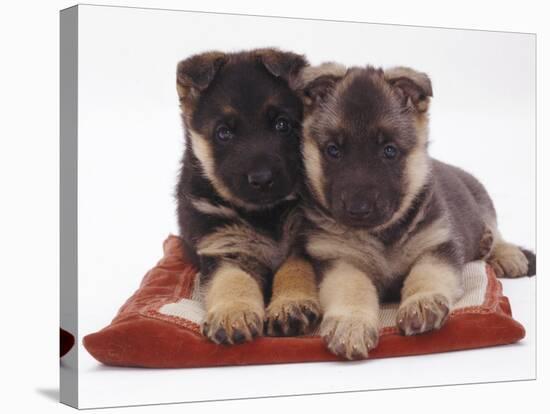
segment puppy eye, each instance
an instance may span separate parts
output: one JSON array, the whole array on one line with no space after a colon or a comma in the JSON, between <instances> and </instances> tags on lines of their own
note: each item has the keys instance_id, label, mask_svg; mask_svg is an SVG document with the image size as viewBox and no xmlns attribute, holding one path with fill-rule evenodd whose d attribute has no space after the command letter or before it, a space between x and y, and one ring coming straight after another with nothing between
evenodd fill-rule
<instances>
[{"instance_id":1,"label":"puppy eye","mask_svg":"<svg viewBox=\"0 0 550 414\"><path fill-rule=\"evenodd\" d=\"M219 141L226 142L233 138L234 134L233 133L227 126L223 125L220 125L216 130L216 137Z\"/></svg>"},{"instance_id":2,"label":"puppy eye","mask_svg":"<svg viewBox=\"0 0 550 414\"><path fill-rule=\"evenodd\" d=\"M285 134L289 132L291 128L290 122L287 118L283 117L278 117L275 123L275 129L277 132Z\"/></svg>"},{"instance_id":3,"label":"puppy eye","mask_svg":"<svg viewBox=\"0 0 550 414\"><path fill-rule=\"evenodd\" d=\"M390 143L383 148L384 157L388 159L394 159L397 155L398 151L396 147Z\"/></svg>"},{"instance_id":4,"label":"puppy eye","mask_svg":"<svg viewBox=\"0 0 550 414\"><path fill-rule=\"evenodd\" d=\"M341 153L340 149L337 145L333 143L329 143L326 147L325 150L326 154L331 158L336 159L340 159L341 157Z\"/></svg>"}]
</instances>

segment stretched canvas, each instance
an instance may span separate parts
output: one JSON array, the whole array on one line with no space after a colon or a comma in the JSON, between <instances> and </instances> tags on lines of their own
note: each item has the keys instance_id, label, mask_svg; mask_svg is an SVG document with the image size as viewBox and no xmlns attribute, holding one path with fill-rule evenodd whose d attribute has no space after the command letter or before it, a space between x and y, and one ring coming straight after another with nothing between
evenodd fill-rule
<instances>
[{"instance_id":1,"label":"stretched canvas","mask_svg":"<svg viewBox=\"0 0 550 414\"><path fill-rule=\"evenodd\" d=\"M199 271L182 249L182 229L178 224L176 189L186 142L177 86L178 63L192 56L215 50L222 54L272 48L304 56L312 67L330 61L349 67L408 67L427 74L431 81L429 155L470 172L484 185L495 206L500 230L509 242L535 252L536 51L534 34L352 22L91 5L79 5L60 11L61 129L60 145L61 191L61 326L66 345L61 360L61 402L79 408L90 408L312 394L535 379L536 375L535 277L501 278L498 269L482 260L471 261L464 270L465 293L450 310L447 324L437 331L413 336L402 335L396 324L396 303L382 304L380 341L366 359L349 361L331 352L316 330L306 335L283 337L258 335L253 341L231 345L216 343L204 336L205 305L197 280Z\"/></svg>"}]
</instances>

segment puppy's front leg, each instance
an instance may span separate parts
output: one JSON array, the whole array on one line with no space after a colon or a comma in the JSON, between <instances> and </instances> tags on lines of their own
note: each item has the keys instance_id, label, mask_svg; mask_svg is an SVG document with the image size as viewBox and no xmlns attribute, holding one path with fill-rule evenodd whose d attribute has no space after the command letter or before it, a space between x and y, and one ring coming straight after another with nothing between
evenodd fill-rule
<instances>
[{"instance_id":1,"label":"puppy's front leg","mask_svg":"<svg viewBox=\"0 0 550 414\"><path fill-rule=\"evenodd\" d=\"M281 335L289 336L307 333L315 326L321 313L314 270L310 262L298 256L291 256L275 274L272 289L272 297L266 312L267 334L276 336Z\"/></svg>"},{"instance_id":2,"label":"puppy's front leg","mask_svg":"<svg viewBox=\"0 0 550 414\"><path fill-rule=\"evenodd\" d=\"M368 357L368 352L378 344L379 330L379 300L375 286L366 274L355 267L341 260L336 260L323 273L323 279L320 285L320 298L323 315L321 326L321 334L329 349L333 353L348 359L360 359Z\"/></svg>"},{"instance_id":3,"label":"puppy's front leg","mask_svg":"<svg viewBox=\"0 0 550 414\"><path fill-rule=\"evenodd\" d=\"M428 254L419 259L413 266L409 274L405 279L401 294L401 303L397 315L397 326L404 335L414 335L440 328L445 322L452 304L462 293L461 272L457 267L434 255Z\"/></svg>"},{"instance_id":4,"label":"puppy's front leg","mask_svg":"<svg viewBox=\"0 0 550 414\"><path fill-rule=\"evenodd\" d=\"M252 340L256 336L260 335L263 329L264 309L264 301L261 289L257 281L248 273L230 262L221 262L214 272L205 288L205 303L207 312L202 328L203 334L216 343L225 344L234 344Z\"/></svg>"}]
</instances>

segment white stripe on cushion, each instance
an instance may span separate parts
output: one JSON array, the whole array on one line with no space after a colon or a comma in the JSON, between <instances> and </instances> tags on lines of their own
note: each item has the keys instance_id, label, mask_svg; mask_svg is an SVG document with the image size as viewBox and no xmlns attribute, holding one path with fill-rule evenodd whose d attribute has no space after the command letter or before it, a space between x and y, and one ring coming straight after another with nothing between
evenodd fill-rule
<instances>
[{"instance_id":1,"label":"white stripe on cushion","mask_svg":"<svg viewBox=\"0 0 550 414\"><path fill-rule=\"evenodd\" d=\"M453 310L473 306L478 306L484 303L487 285L486 264L482 261L476 261L466 265L463 271L464 284L465 292L461 299L457 301L453 307ZM197 274L194 286L193 292L190 299L182 299L177 302L163 305L159 310L161 314L182 318L200 325L205 314L205 310L202 302L199 283L199 278ZM381 305L380 320L382 328L394 326L398 305L397 303L390 303Z\"/></svg>"}]
</instances>

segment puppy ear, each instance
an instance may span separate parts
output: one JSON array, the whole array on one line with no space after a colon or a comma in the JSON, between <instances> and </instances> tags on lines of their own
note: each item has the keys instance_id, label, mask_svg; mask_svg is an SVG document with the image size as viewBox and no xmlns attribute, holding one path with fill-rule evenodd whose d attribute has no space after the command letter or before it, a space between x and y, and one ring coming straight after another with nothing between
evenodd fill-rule
<instances>
[{"instance_id":1,"label":"puppy ear","mask_svg":"<svg viewBox=\"0 0 550 414\"><path fill-rule=\"evenodd\" d=\"M224 53L214 51L192 56L185 60L179 62L177 68L177 88L180 99L196 96L208 87L223 64L226 62L227 58Z\"/></svg>"},{"instance_id":2,"label":"puppy ear","mask_svg":"<svg viewBox=\"0 0 550 414\"><path fill-rule=\"evenodd\" d=\"M428 110L430 98L433 96L431 82L427 74L405 67L395 67L385 71L384 74L386 80L394 89L401 98L404 104L408 107L414 108L417 112L422 113Z\"/></svg>"},{"instance_id":3,"label":"puppy ear","mask_svg":"<svg viewBox=\"0 0 550 414\"><path fill-rule=\"evenodd\" d=\"M304 56L290 52L283 52L277 49L260 49L255 52L261 62L270 73L274 76L285 80L289 85L295 82L299 73L308 63Z\"/></svg>"},{"instance_id":4,"label":"puppy ear","mask_svg":"<svg viewBox=\"0 0 550 414\"><path fill-rule=\"evenodd\" d=\"M340 78L336 77L332 75L322 75L312 81L305 86L303 90L303 95L304 105L309 106L315 106L325 101L336 85Z\"/></svg>"},{"instance_id":5,"label":"puppy ear","mask_svg":"<svg viewBox=\"0 0 550 414\"><path fill-rule=\"evenodd\" d=\"M317 105L325 101L327 97L335 87L338 82L345 76L347 69L345 66L332 62L328 62L314 67L307 67L301 71L299 79L296 83L295 88L301 92L305 107L311 107Z\"/></svg>"}]
</instances>

